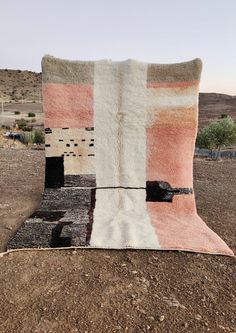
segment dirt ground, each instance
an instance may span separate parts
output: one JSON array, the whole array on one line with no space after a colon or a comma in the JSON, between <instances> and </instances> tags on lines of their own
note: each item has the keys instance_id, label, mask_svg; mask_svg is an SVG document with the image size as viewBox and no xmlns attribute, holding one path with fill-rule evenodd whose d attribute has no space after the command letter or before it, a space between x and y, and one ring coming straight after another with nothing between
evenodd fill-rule
<instances>
[{"instance_id":1,"label":"dirt ground","mask_svg":"<svg viewBox=\"0 0 236 333\"><path fill-rule=\"evenodd\" d=\"M0 125L5 125L10 126L12 127L15 123L15 121L23 118L27 121L29 125L31 124L35 126L43 126L44 119L44 115L42 111L42 103L36 103L24 102L23 104L21 103L4 103L4 112L1 113L0 118ZM29 112L35 113L35 117L28 117ZM19 114L15 114L15 112L20 112ZM33 124L32 122L33 119Z\"/></svg>"},{"instance_id":2,"label":"dirt ground","mask_svg":"<svg viewBox=\"0 0 236 333\"><path fill-rule=\"evenodd\" d=\"M119 332L123 333L160 332L174 333L179 332L201 333L206 332L236 332L236 291L235 287L236 277L235 258L170 251L149 251L82 250L23 251L12 252L0 258L0 333L104 333ZM43 189L44 151L1 148L0 152L0 239L2 252L7 241L27 215L39 204ZM197 159L194 164L195 191L199 213L209 226L221 236L235 252L236 248L235 218L236 212L236 161L215 162Z\"/></svg>"}]
</instances>

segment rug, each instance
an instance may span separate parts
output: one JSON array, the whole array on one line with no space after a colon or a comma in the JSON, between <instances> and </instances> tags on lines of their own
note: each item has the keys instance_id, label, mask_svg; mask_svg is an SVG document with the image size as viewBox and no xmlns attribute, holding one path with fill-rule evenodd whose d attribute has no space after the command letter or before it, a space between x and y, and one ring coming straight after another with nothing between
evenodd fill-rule
<instances>
[{"instance_id":1,"label":"rug","mask_svg":"<svg viewBox=\"0 0 236 333\"><path fill-rule=\"evenodd\" d=\"M82 247L120 249L128 248L162 250L178 250L217 254L234 255L225 242L210 229L197 214L193 186L193 159L198 119L198 93L202 64L200 59L174 64L159 64L145 63L130 59L126 61L114 62L110 60L92 61L71 61L45 56L42 61L43 91L43 106L45 114L45 151L46 156L45 189L40 207L23 224L8 244L8 249Z\"/></svg>"}]
</instances>

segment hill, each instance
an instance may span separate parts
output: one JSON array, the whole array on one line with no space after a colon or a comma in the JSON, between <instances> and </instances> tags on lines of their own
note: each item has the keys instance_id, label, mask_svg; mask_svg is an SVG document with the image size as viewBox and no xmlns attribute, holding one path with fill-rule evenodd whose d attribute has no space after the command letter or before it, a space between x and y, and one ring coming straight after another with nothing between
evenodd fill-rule
<instances>
[{"instance_id":1,"label":"hill","mask_svg":"<svg viewBox=\"0 0 236 333\"><path fill-rule=\"evenodd\" d=\"M236 122L236 96L232 96L224 94L214 93L200 93L199 98L199 126L203 126L209 123L209 122L218 118L222 115L227 115L231 116Z\"/></svg>"},{"instance_id":2,"label":"hill","mask_svg":"<svg viewBox=\"0 0 236 333\"><path fill-rule=\"evenodd\" d=\"M22 100L22 98L27 101L38 101L41 97L41 73L36 73L31 71L27 71L6 69L0 69L0 98L7 102L8 101L16 102Z\"/></svg>"}]
</instances>

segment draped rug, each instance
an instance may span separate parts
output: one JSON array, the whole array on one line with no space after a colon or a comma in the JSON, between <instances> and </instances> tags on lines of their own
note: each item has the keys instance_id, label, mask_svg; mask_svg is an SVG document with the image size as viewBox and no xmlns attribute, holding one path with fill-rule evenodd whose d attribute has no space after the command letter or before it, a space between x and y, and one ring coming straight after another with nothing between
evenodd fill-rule
<instances>
[{"instance_id":1,"label":"draped rug","mask_svg":"<svg viewBox=\"0 0 236 333\"><path fill-rule=\"evenodd\" d=\"M8 243L8 249L21 248L89 247L119 249L126 248L168 250L181 250L217 254L233 254L222 239L211 230L207 226L197 214L193 188L193 159L198 117L198 90L202 64L199 59L176 64L155 64L139 62L134 60L115 62L108 60L94 61L71 61L45 56L42 61L43 88L43 106L45 114L45 144L46 158L45 189L40 207L25 221L16 234Z\"/></svg>"}]
</instances>

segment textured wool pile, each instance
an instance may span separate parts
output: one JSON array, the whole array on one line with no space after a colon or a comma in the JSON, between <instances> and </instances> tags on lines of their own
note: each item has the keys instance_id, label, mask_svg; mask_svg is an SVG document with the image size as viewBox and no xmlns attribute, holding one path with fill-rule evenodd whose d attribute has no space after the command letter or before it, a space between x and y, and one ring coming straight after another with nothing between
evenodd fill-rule
<instances>
[{"instance_id":1,"label":"textured wool pile","mask_svg":"<svg viewBox=\"0 0 236 333\"><path fill-rule=\"evenodd\" d=\"M108 60L94 61L71 61L45 56L42 62L43 84L43 104L45 115L45 134L46 166L45 189L41 205L35 213L28 218L8 244L8 249L18 248L69 247L91 247L120 249L124 248L170 250L182 250L207 253L232 255L232 252L220 237L210 230L197 214L193 188L193 158L198 118L198 91L202 64L199 59L177 64L149 64L133 60L118 62Z\"/></svg>"}]
</instances>

